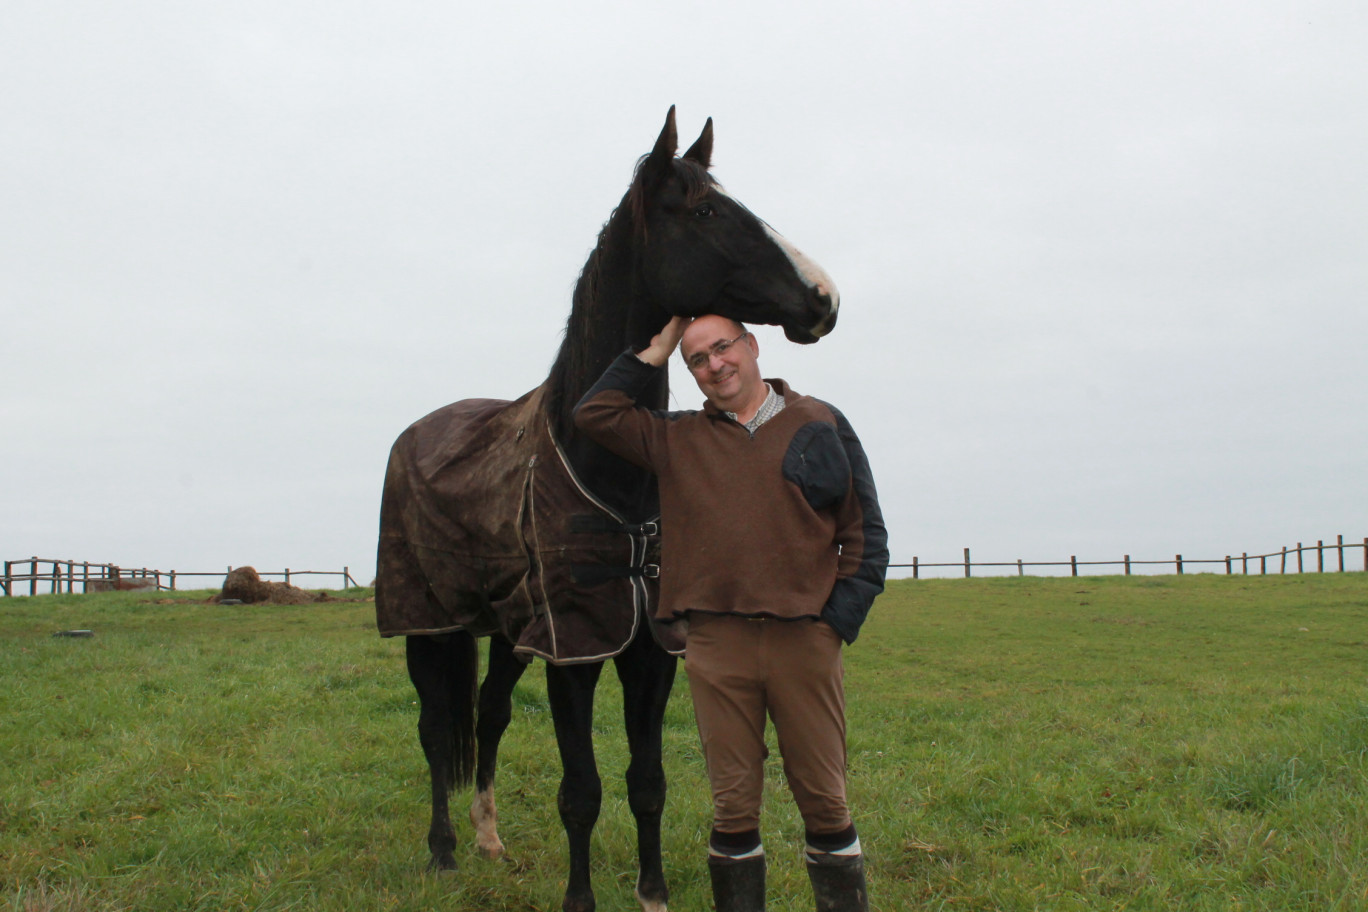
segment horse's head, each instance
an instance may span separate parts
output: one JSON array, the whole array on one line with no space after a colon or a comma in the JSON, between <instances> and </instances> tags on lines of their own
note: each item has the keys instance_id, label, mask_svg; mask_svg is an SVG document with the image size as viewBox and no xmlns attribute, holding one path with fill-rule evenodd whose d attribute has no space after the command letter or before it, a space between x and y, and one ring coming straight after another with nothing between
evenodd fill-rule
<instances>
[{"instance_id":1,"label":"horse's head","mask_svg":"<svg viewBox=\"0 0 1368 912\"><path fill-rule=\"evenodd\" d=\"M712 122L709 118L698 140L678 159L675 111L672 106L653 151L642 159L627 196L637 233L639 274L649 296L669 315L720 314L743 322L780 325L791 342L812 343L833 329L837 316L840 295L827 273L728 193L708 174L713 140Z\"/></svg>"}]
</instances>

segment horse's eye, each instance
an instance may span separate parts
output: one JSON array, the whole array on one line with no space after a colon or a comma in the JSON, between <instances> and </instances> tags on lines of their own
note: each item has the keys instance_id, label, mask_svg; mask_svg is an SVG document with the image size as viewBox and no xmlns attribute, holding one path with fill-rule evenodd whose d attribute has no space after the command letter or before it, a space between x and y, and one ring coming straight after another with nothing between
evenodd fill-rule
<instances>
[{"instance_id":1,"label":"horse's eye","mask_svg":"<svg viewBox=\"0 0 1368 912\"><path fill-rule=\"evenodd\" d=\"M714 215L714 210L711 204L705 202L696 207L693 214L697 217L702 218L710 217Z\"/></svg>"}]
</instances>

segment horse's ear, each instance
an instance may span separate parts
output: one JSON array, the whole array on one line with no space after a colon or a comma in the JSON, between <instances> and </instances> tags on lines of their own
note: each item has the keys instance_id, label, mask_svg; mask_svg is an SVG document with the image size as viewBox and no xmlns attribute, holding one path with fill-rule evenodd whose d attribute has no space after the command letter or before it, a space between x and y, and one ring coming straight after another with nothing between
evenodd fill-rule
<instances>
[{"instance_id":1,"label":"horse's ear","mask_svg":"<svg viewBox=\"0 0 1368 912\"><path fill-rule=\"evenodd\" d=\"M682 157L687 160L694 161L707 171L710 166L713 142L713 133L712 118L709 116L699 137Z\"/></svg>"},{"instance_id":2,"label":"horse's ear","mask_svg":"<svg viewBox=\"0 0 1368 912\"><path fill-rule=\"evenodd\" d=\"M672 164L677 147L677 133L675 117L675 108L672 104L669 110L665 124L652 151L643 161L639 170L641 182L648 188L655 188L672 173Z\"/></svg>"}]
</instances>

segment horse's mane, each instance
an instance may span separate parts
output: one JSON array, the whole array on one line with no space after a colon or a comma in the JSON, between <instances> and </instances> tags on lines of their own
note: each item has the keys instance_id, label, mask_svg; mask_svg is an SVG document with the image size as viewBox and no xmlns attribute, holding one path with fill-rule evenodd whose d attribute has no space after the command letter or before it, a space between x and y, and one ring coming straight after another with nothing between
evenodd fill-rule
<instances>
[{"instance_id":1,"label":"horse's mane","mask_svg":"<svg viewBox=\"0 0 1368 912\"><path fill-rule=\"evenodd\" d=\"M646 211L649 189L641 178L641 170L649 155L638 160L630 188L604 224L577 281L561 345L549 373L548 408L559 435L569 432L571 412L580 394L595 382L610 360L631 344L642 348L665 321L651 328L632 318L631 309L639 303L630 299L621 313L603 314L608 303L602 299L604 271L608 264L619 270L635 270L635 250L647 242ZM693 207L703 200L715 182L706 169L689 159L673 160L675 175L682 181L686 206ZM651 332L643 338L632 338L629 333L642 334L647 327ZM566 401L572 395L576 401Z\"/></svg>"},{"instance_id":2,"label":"horse's mane","mask_svg":"<svg viewBox=\"0 0 1368 912\"><path fill-rule=\"evenodd\" d=\"M605 326L598 313L600 282L605 251L616 242L615 237L623 232L618 206L604 225L576 283L572 298L572 307L564 329L563 338L547 379L549 396L547 406L558 435L562 437L570 427L570 411L576 403L566 398L580 395L596 378L592 372L605 369L598 352L608 333L618 331L617 327Z\"/></svg>"}]
</instances>

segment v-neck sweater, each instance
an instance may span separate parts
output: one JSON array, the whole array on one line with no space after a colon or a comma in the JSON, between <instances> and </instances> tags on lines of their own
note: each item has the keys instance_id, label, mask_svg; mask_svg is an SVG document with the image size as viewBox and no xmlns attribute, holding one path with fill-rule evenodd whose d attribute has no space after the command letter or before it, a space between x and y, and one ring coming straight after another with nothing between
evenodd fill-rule
<instances>
[{"instance_id":1,"label":"v-neck sweater","mask_svg":"<svg viewBox=\"0 0 1368 912\"><path fill-rule=\"evenodd\" d=\"M886 535L865 453L844 415L825 402L796 393L781 379L768 379L786 406L752 433L709 403L700 411L663 412L637 407L634 399L659 370L627 352L616 360L576 407L575 424L607 449L656 473L660 492L662 533L661 596L656 616L671 621L693 612L790 619L824 617L848 643L854 639L874 597L882 589L887 562Z\"/></svg>"}]
</instances>

